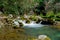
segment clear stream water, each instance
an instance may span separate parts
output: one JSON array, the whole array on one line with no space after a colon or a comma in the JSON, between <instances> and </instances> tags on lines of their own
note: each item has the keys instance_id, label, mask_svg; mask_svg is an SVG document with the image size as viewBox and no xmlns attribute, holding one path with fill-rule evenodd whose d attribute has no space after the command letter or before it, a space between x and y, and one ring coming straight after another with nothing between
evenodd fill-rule
<instances>
[{"instance_id":1,"label":"clear stream water","mask_svg":"<svg viewBox=\"0 0 60 40\"><path fill-rule=\"evenodd\" d=\"M33 20L30 24L26 24L25 21L18 20L24 24L24 26L26 34L27 34L34 37L38 37L40 35L46 35L52 39L50 40L60 40L60 30L54 29L52 28L48 25L43 25L39 23L40 24L36 24Z\"/></svg>"},{"instance_id":2,"label":"clear stream water","mask_svg":"<svg viewBox=\"0 0 60 40\"><path fill-rule=\"evenodd\" d=\"M27 34L34 37L38 37L40 35L46 35L52 39L50 40L60 40L60 30L54 29L49 26L44 25L46 26L39 24L31 24L33 25L29 24L31 25L27 25L24 27L26 31L25 30L26 34Z\"/></svg>"}]
</instances>

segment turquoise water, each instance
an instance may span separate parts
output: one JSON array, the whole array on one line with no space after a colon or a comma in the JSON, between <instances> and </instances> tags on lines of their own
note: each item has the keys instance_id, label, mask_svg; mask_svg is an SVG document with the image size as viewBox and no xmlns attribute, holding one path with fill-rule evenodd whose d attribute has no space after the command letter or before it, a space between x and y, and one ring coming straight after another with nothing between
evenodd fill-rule
<instances>
[{"instance_id":1,"label":"turquoise water","mask_svg":"<svg viewBox=\"0 0 60 40\"><path fill-rule=\"evenodd\" d=\"M46 35L51 38L51 40L60 40L60 30L55 29L51 28L52 27L46 26L46 27L39 27L37 26L36 28L27 28L26 26L25 29L26 31L25 32L26 32L26 34L27 34L34 37L38 37L39 35L43 35L43 34ZM38 28L37 27L38 27Z\"/></svg>"},{"instance_id":2,"label":"turquoise water","mask_svg":"<svg viewBox=\"0 0 60 40\"><path fill-rule=\"evenodd\" d=\"M30 24L26 24L25 21L21 21L21 19L20 22L22 22L24 25L25 33L30 36L38 38L37 37L40 35L46 35L52 39L50 40L60 40L60 30L54 29L52 28L48 25L43 25L39 23L40 24L36 24L33 20Z\"/></svg>"}]
</instances>

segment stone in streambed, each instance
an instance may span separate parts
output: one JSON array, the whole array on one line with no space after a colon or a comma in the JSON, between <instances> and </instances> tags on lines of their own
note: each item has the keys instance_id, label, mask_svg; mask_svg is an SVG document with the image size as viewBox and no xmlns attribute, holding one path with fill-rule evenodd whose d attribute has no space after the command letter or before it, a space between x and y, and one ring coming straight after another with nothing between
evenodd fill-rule
<instances>
[{"instance_id":1,"label":"stone in streambed","mask_svg":"<svg viewBox=\"0 0 60 40\"><path fill-rule=\"evenodd\" d=\"M30 21L30 20L27 19L25 22L26 23L28 23L29 25Z\"/></svg>"}]
</instances>

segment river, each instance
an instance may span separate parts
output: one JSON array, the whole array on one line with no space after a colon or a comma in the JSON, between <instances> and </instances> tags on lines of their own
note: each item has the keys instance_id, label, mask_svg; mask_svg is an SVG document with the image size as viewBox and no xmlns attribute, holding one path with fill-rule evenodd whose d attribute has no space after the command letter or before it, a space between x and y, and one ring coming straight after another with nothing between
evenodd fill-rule
<instances>
[{"instance_id":1,"label":"river","mask_svg":"<svg viewBox=\"0 0 60 40\"><path fill-rule=\"evenodd\" d=\"M25 33L29 35L34 37L38 37L40 35L46 35L52 39L50 40L60 40L60 30L54 29L52 28L48 25L43 25L39 23L39 24L34 23L34 21L33 21L29 24L27 24L20 20L20 23L21 21L24 25L23 29L24 28L25 29Z\"/></svg>"},{"instance_id":2,"label":"river","mask_svg":"<svg viewBox=\"0 0 60 40\"><path fill-rule=\"evenodd\" d=\"M34 37L38 37L40 35L46 35L52 39L50 40L60 40L60 30L54 29L49 26L44 25L46 26L39 24L41 25L37 24L33 24L31 25L31 24L24 27L26 31L25 30L26 34L27 34Z\"/></svg>"}]
</instances>

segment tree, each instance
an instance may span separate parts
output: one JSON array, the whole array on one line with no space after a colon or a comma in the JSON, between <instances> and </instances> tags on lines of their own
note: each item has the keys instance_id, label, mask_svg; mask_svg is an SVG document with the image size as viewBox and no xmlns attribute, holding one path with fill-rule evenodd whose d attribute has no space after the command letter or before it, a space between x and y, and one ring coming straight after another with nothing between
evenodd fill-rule
<instances>
[{"instance_id":1,"label":"tree","mask_svg":"<svg viewBox=\"0 0 60 40\"><path fill-rule=\"evenodd\" d=\"M41 2L40 0L39 5L34 8L34 13L35 11L37 15L40 15L41 12L44 16L46 16L45 5L45 4L44 0L42 1Z\"/></svg>"},{"instance_id":2,"label":"tree","mask_svg":"<svg viewBox=\"0 0 60 40\"><path fill-rule=\"evenodd\" d=\"M58 10L57 9L59 8L58 4L59 6L58 2L59 4L60 0L48 0L46 3L46 9L47 11L52 10L54 14L56 14Z\"/></svg>"}]
</instances>

